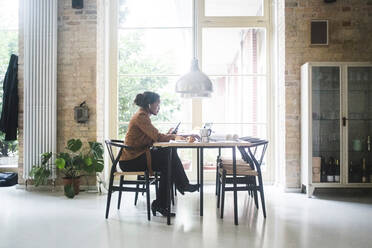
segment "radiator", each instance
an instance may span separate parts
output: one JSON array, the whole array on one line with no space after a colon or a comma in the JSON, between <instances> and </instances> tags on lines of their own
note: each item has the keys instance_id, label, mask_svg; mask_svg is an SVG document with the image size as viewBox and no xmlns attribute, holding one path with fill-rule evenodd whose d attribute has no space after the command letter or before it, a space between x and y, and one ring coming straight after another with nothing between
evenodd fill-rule
<instances>
[{"instance_id":1,"label":"radiator","mask_svg":"<svg viewBox=\"0 0 372 248\"><path fill-rule=\"evenodd\" d=\"M24 119L23 123L24 131L24 163L23 178L26 180L31 178L29 176L32 166L40 163L40 154L46 152L56 152L56 132L57 122L56 118L57 110L57 27L57 0L25 0L23 9L24 23ZM51 160L48 166L52 173L50 179L56 179L56 170Z\"/></svg>"}]
</instances>

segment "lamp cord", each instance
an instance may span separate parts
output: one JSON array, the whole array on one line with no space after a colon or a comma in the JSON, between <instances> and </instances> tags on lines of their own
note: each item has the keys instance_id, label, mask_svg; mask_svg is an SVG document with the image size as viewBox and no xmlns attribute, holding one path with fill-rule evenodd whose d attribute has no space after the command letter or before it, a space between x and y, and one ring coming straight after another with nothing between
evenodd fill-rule
<instances>
[{"instance_id":1,"label":"lamp cord","mask_svg":"<svg viewBox=\"0 0 372 248\"><path fill-rule=\"evenodd\" d=\"M197 58L197 11L196 0L193 0L193 32L193 59L196 60Z\"/></svg>"}]
</instances>

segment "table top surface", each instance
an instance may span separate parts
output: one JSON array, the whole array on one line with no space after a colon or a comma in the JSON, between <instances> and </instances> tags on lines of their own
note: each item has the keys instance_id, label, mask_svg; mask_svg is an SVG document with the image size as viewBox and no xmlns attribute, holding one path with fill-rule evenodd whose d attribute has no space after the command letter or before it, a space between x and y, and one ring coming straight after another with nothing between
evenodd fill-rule
<instances>
[{"instance_id":1,"label":"table top surface","mask_svg":"<svg viewBox=\"0 0 372 248\"><path fill-rule=\"evenodd\" d=\"M233 147L237 146L244 147L249 147L254 145L254 143L244 141L240 141L230 140L228 141L220 141L200 142L194 142L190 143L186 141L179 141L161 142L157 142L153 143L154 148L155 147L185 147L183 148L191 147L189 148L196 147Z\"/></svg>"}]
</instances>

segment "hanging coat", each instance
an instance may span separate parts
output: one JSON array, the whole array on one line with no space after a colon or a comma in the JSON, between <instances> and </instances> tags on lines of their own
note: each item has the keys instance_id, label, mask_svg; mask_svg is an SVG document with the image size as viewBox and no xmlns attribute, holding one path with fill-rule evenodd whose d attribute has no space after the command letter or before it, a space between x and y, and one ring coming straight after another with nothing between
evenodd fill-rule
<instances>
[{"instance_id":1,"label":"hanging coat","mask_svg":"<svg viewBox=\"0 0 372 248\"><path fill-rule=\"evenodd\" d=\"M18 117L18 105L19 101L18 92L18 79L17 75L18 69L18 56L12 54L10 60L8 68L4 78L3 87L3 102L0 123L0 130L5 133L5 140L8 141L17 139Z\"/></svg>"}]
</instances>

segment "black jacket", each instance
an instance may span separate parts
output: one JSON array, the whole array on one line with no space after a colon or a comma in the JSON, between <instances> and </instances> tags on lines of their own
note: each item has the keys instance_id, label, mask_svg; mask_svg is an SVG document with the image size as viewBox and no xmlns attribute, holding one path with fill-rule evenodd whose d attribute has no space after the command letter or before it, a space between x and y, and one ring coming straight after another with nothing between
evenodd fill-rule
<instances>
[{"instance_id":1,"label":"black jacket","mask_svg":"<svg viewBox=\"0 0 372 248\"><path fill-rule=\"evenodd\" d=\"M17 140L18 116L18 105L19 101L18 92L18 79L17 75L18 69L18 56L12 54L10 60L8 68L4 79L3 88L3 102L0 123L0 130L5 133L5 141L13 140Z\"/></svg>"}]
</instances>

